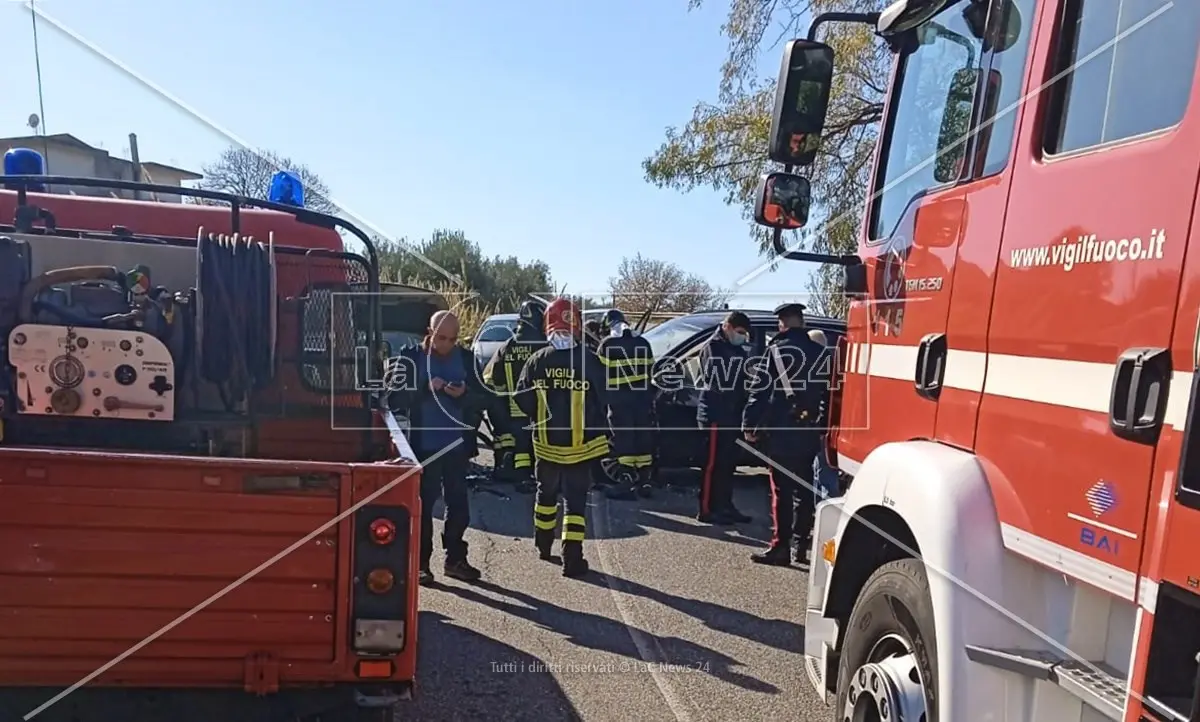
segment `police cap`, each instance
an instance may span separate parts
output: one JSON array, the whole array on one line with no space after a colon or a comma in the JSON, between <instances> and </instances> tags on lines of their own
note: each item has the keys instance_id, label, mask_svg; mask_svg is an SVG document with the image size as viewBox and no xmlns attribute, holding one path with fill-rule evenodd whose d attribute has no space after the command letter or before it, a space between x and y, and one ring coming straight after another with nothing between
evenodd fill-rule
<instances>
[{"instance_id":1,"label":"police cap","mask_svg":"<svg viewBox=\"0 0 1200 722\"><path fill-rule=\"evenodd\" d=\"M780 305L774 309L774 314L781 318L789 316L802 316L807 308L804 304L797 302L788 302Z\"/></svg>"}]
</instances>

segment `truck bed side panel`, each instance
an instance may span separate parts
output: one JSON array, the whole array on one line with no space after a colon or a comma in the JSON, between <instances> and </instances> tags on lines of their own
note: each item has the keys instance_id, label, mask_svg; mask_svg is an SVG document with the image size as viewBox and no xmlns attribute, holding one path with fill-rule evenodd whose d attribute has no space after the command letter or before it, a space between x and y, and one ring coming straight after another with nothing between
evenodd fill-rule
<instances>
[{"instance_id":1,"label":"truck bed side panel","mask_svg":"<svg viewBox=\"0 0 1200 722\"><path fill-rule=\"evenodd\" d=\"M343 466L305 463L280 464L238 460L0 449L0 668L36 658L43 669L61 663L63 671L100 666L210 599L336 516ZM283 663L330 662L334 657L337 571L337 528L331 527L194 613L130 657L128 664L169 659L178 672L179 664L235 662L238 669L249 654L267 653ZM247 475L333 474L326 485L310 482L312 488L262 492L246 489Z\"/></svg>"}]
</instances>

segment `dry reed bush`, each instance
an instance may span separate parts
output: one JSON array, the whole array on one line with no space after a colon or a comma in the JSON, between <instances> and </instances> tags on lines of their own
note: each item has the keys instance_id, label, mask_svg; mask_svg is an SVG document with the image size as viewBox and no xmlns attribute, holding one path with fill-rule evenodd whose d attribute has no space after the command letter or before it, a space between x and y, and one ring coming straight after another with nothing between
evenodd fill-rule
<instances>
[{"instance_id":1,"label":"dry reed bush","mask_svg":"<svg viewBox=\"0 0 1200 722\"><path fill-rule=\"evenodd\" d=\"M455 313L460 322L460 343L465 346L470 345L480 327L487 318L499 311L481 301L475 292L444 280L433 286L410 281L407 284L424 288L438 293L445 298L451 311Z\"/></svg>"}]
</instances>

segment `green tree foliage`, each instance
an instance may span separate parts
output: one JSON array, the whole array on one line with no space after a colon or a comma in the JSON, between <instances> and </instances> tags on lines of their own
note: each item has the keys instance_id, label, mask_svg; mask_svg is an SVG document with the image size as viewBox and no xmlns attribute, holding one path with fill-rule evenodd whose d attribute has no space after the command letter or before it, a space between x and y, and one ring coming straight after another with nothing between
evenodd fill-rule
<instances>
[{"instance_id":1,"label":"green tree foliage","mask_svg":"<svg viewBox=\"0 0 1200 722\"><path fill-rule=\"evenodd\" d=\"M614 277L609 279L610 292L614 306L627 313L640 313L647 310L654 312L691 312L703 309L717 308L728 301L729 294L713 287L701 277L686 273L673 263L645 258L639 254L633 258L623 258Z\"/></svg>"},{"instance_id":2,"label":"green tree foliage","mask_svg":"<svg viewBox=\"0 0 1200 722\"><path fill-rule=\"evenodd\" d=\"M375 238L379 255L382 281L402 283L434 289L445 288L450 279L439 268L457 277L465 286L460 288L473 294L478 304L494 313L514 311L530 293L543 295L552 290L553 286L549 266L541 261L523 262L514 256L489 258L484 255L478 244L468 239L461 231L436 230L429 238L414 242ZM419 254L431 263L423 261L413 253Z\"/></svg>"},{"instance_id":3,"label":"green tree foliage","mask_svg":"<svg viewBox=\"0 0 1200 722\"><path fill-rule=\"evenodd\" d=\"M721 70L717 101L697 103L690 120L680 128L669 128L663 145L642 163L649 183L686 192L698 187L711 187L724 193L725 203L740 208L751 227L751 236L761 254L771 256L770 231L752 223L753 200L759 177L773 168L766 155L776 78L761 78L759 62L773 53L781 53L785 40L805 36L812 16L827 11L877 11L887 4L884 0L730 0L730 10L721 30L728 40L728 53ZM802 171L812 179L814 204L809 226L800 238L784 239L790 247L833 253L854 253L862 220L890 62L888 50L865 25L829 24L821 30L821 40L833 46L837 56L827 124L816 163ZM847 305L841 291L842 269L823 265L809 281L814 311L844 316ZM704 0L690 0L689 9L699 7Z\"/></svg>"}]
</instances>

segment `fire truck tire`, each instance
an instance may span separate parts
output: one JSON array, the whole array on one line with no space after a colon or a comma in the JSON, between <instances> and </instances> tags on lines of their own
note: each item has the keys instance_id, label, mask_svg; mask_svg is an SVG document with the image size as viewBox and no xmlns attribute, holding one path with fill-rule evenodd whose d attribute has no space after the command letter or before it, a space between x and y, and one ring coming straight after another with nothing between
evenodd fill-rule
<instances>
[{"instance_id":1,"label":"fire truck tire","mask_svg":"<svg viewBox=\"0 0 1200 722\"><path fill-rule=\"evenodd\" d=\"M908 558L887 563L874 572L864 585L851 613L840 659L834 720L838 722L858 722L862 720L899 720L919 722L937 722L937 674L934 617L926 570L920 560Z\"/></svg>"}]
</instances>

